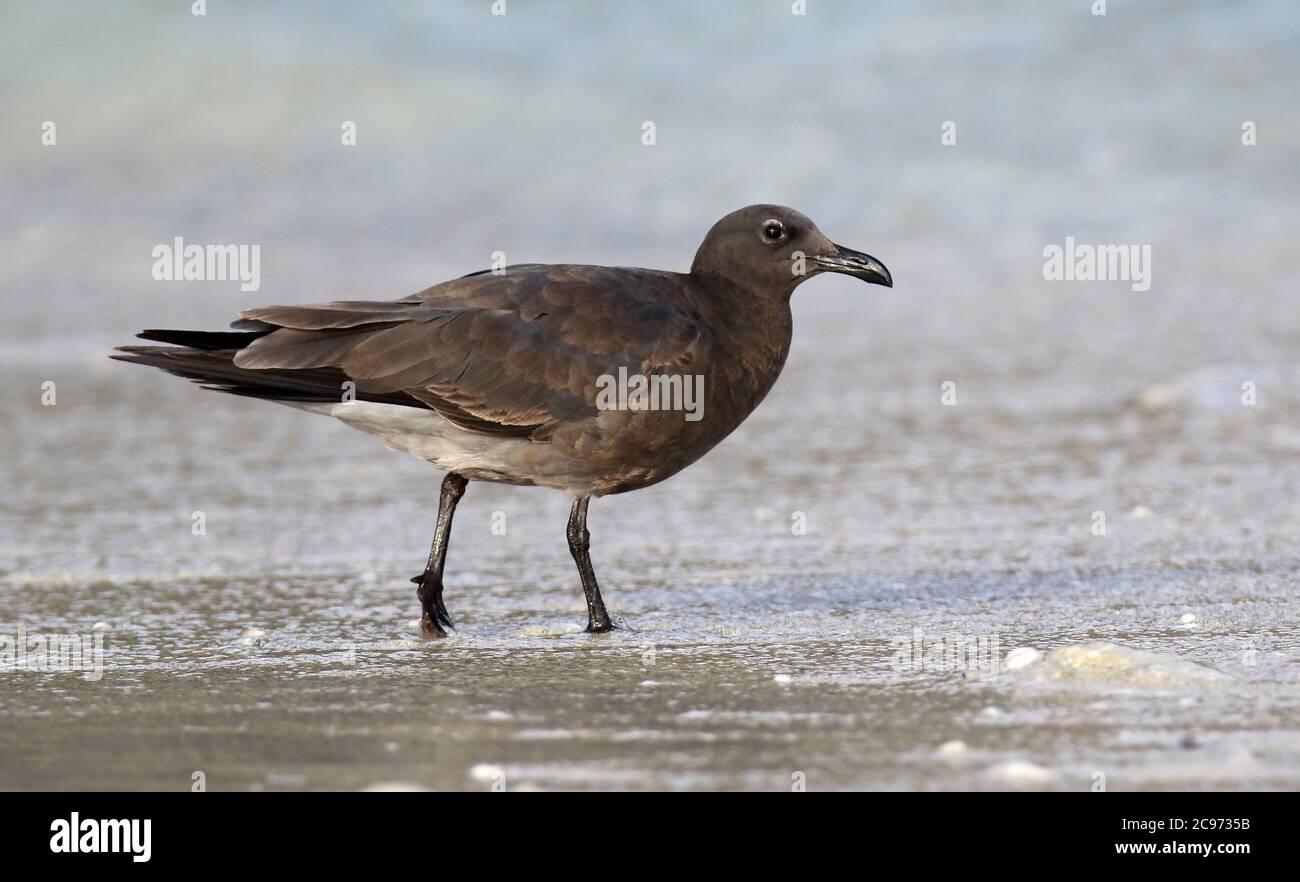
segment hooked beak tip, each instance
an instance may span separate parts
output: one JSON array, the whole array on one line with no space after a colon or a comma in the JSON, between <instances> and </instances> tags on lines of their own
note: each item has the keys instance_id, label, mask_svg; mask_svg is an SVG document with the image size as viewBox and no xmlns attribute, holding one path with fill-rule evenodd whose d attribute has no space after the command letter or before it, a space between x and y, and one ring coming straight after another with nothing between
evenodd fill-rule
<instances>
[{"instance_id":1,"label":"hooked beak tip","mask_svg":"<svg viewBox=\"0 0 1300 882\"><path fill-rule=\"evenodd\" d=\"M870 255L837 245L833 254L816 258L820 268L826 271L850 275L869 283L893 288L892 275L882 262Z\"/></svg>"}]
</instances>

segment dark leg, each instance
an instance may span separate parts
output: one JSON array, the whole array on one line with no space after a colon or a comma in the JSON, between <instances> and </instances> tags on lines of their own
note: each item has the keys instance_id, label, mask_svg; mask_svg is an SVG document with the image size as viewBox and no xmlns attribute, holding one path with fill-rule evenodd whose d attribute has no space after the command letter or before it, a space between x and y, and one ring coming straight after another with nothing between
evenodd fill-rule
<instances>
[{"instance_id":1,"label":"dark leg","mask_svg":"<svg viewBox=\"0 0 1300 882\"><path fill-rule=\"evenodd\" d=\"M424 572L411 580L420 586L417 593L422 605L421 629L426 636L446 636L445 629L454 627L442 599L443 591L442 578L449 536L456 504L464 493L468 480L459 475L449 472L442 482L437 523L430 553Z\"/></svg>"},{"instance_id":2,"label":"dark leg","mask_svg":"<svg viewBox=\"0 0 1300 882\"><path fill-rule=\"evenodd\" d=\"M567 529L568 544L579 571L589 611L589 621L586 630L591 633L600 633L610 631L614 628L603 602L589 556L589 535L586 525L586 520L589 496L581 496L574 499Z\"/></svg>"}]
</instances>

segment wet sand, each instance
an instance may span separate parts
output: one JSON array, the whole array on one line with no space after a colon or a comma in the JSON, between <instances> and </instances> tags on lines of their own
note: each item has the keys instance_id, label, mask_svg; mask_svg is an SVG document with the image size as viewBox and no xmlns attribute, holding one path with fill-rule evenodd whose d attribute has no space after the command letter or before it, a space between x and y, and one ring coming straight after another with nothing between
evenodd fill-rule
<instances>
[{"instance_id":1,"label":"wet sand","mask_svg":"<svg viewBox=\"0 0 1300 882\"><path fill-rule=\"evenodd\" d=\"M984 404L888 406L872 388L900 388L884 367L870 387L830 396L824 348L804 345L772 399L722 448L661 487L593 504L593 549L611 607L634 629L602 637L582 634L583 598L562 538L567 499L550 491L471 484L457 519L448 566L448 603L459 629L448 641L420 638L411 575L421 567L436 504L437 472L330 421L262 403L232 400L116 364L50 407L28 404L4 430L10 465L0 629L104 635L104 675L95 681L73 672L8 672L1 704L0 780L6 787L185 788L198 770L212 789L353 788L390 784L439 788L590 788L790 788L800 772L808 789L1035 787L1088 789L1099 771L1110 789L1293 787L1300 783L1300 668L1296 667L1295 438L1276 409L1146 410L1136 400L1056 419ZM1179 658L1167 676L1135 676L1124 654L1032 678L1022 669L982 676L1013 649L1078 647L1098 640ZM1094 510L1108 511L1106 536L1092 534ZM204 512L206 534L193 535L193 512ZM802 422L841 427L811 435ZM807 535L791 531L802 511Z\"/></svg>"}]
</instances>

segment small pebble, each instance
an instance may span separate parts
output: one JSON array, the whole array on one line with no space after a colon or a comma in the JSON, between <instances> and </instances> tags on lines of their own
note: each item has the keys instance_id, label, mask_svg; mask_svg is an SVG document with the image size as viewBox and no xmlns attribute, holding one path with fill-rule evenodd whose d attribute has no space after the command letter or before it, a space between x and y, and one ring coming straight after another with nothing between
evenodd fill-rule
<instances>
[{"instance_id":1,"label":"small pebble","mask_svg":"<svg viewBox=\"0 0 1300 882\"><path fill-rule=\"evenodd\" d=\"M1049 769L1031 762L1023 760L1012 760L993 767L988 771L989 776L1005 784L1013 786L1024 786L1041 785L1053 782L1058 777L1056 773Z\"/></svg>"},{"instance_id":2,"label":"small pebble","mask_svg":"<svg viewBox=\"0 0 1300 882\"><path fill-rule=\"evenodd\" d=\"M504 778L505 774L504 769L497 765L480 763L473 766L469 771L470 777L477 781L484 782L493 782Z\"/></svg>"},{"instance_id":3,"label":"small pebble","mask_svg":"<svg viewBox=\"0 0 1300 882\"><path fill-rule=\"evenodd\" d=\"M1015 670L1026 667L1039 661L1043 658L1043 653L1036 649L1028 647L1020 647L1010 651L1003 662L1003 670Z\"/></svg>"}]
</instances>

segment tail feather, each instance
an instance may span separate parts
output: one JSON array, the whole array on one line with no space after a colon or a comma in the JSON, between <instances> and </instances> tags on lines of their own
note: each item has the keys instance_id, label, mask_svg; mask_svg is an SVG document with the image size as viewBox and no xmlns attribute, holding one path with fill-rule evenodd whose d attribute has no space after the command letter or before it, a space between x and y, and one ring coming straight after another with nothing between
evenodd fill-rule
<instances>
[{"instance_id":1,"label":"tail feather","mask_svg":"<svg viewBox=\"0 0 1300 882\"><path fill-rule=\"evenodd\" d=\"M232 362L238 347L223 348L217 345L224 339L261 336L261 332L233 333L228 332L144 331L140 337L167 342L181 342L182 336L190 341L187 348L160 346L120 346L109 356L115 360L151 366L196 382L203 388L249 397L281 401L338 403L344 399L345 383L350 380L339 368L321 368L288 370L240 368ZM369 393L357 387L354 394L357 400L382 402L426 409L428 405L402 393Z\"/></svg>"},{"instance_id":2,"label":"tail feather","mask_svg":"<svg viewBox=\"0 0 1300 882\"><path fill-rule=\"evenodd\" d=\"M138 338L151 341L174 344L205 351L225 349L240 349L249 345L257 339L265 335L269 331L200 331L173 329L148 329L137 334Z\"/></svg>"}]
</instances>

